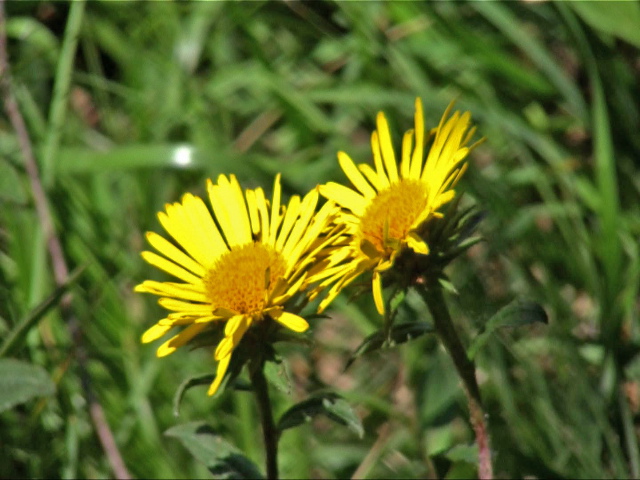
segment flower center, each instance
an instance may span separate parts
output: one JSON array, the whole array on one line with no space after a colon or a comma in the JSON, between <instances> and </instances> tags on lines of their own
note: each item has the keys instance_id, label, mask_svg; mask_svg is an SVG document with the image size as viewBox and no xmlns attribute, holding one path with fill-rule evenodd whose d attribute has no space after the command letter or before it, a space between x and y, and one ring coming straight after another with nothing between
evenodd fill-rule
<instances>
[{"instance_id":1,"label":"flower center","mask_svg":"<svg viewBox=\"0 0 640 480\"><path fill-rule=\"evenodd\" d=\"M371 243L380 254L384 254L399 248L388 243L385 245L384 237L385 223L388 223L388 239L394 239L398 241L405 240L413 224L427 206L427 185L419 180L409 179L403 179L380 192L371 202L361 217L359 234L361 242L366 240Z\"/></svg>"},{"instance_id":2,"label":"flower center","mask_svg":"<svg viewBox=\"0 0 640 480\"><path fill-rule=\"evenodd\" d=\"M232 250L220 257L209 270L203 279L208 297L212 304L213 308L225 308L243 314L258 313L264 309L266 293L274 286L278 278L284 276L286 269L286 264L281 254L272 248L261 243L251 243Z\"/></svg>"}]
</instances>

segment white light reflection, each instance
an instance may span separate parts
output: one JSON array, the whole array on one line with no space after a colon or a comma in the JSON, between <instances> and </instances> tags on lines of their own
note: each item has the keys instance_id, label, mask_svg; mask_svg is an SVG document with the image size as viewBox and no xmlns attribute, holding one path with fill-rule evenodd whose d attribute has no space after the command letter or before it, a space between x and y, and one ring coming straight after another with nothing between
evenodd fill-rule
<instances>
[{"instance_id":1,"label":"white light reflection","mask_svg":"<svg viewBox=\"0 0 640 480\"><path fill-rule=\"evenodd\" d=\"M173 156L173 160L174 164L181 167L185 167L193 163L193 148L189 146L180 146L175 149Z\"/></svg>"}]
</instances>

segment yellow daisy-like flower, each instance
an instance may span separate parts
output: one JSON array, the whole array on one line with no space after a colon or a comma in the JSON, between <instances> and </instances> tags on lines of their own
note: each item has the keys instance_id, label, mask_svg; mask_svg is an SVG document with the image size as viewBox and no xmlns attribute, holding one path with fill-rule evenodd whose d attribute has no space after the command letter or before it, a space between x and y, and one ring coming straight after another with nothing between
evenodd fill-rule
<instances>
[{"instance_id":1,"label":"yellow daisy-like flower","mask_svg":"<svg viewBox=\"0 0 640 480\"><path fill-rule=\"evenodd\" d=\"M387 121L382 111L377 115L377 130L372 133L371 142L375 170L368 164L356 165L346 153L338 152L338 162L356 190L334 182L320 186L320 194L344 207L336 222L344 226L347 237L342 247L331 252L329 266L314 273L314 280L322 279L321 288L335 282L320 305L319 312L323 311L345 286L365 271L373 271L373 296L378 312L384 314L381 274L392 267L397 256L407 248L420 255L428 255L430 250L422 235L431 219L443 216L437 210L455 197L454 187L468 166L462 161L478 143L468 146L476 127L470 128L470 114L456 112L449 118L453 103L447 108L437 128L432 130L433 141L425 162L424 157L424 120L421 100L417 98L415 104L415 128L406 132L402 144L402 157L398 168Z\"/></svg>"},{"instance_id":2,"label":"yellow daisy-like flower","mask_svg":"<svg viewBox=\"0 0 640 480\"><path fill-rule=\"evenodd\" d=\"M183 195L182 202L166 205L166 211L158 214L159 221L178 246L156 233L147 232L147 240L160 255L149 251L142 252L142 257L149 263L179 279L184 283L162 282L148 280L135 287L135 291L160 295L159 304L171 312L143 334L142 343L155 341L176 326L187 326L157 349L157 357L169 355L209 327L214 322L225 322L224 337L215 350L214 358L218 363L216 377L208 391L210 396L216 392L229 365L232 353L252 324L270 318L296 332L304 332L309 326L304 318L284 310L284 305L294 295L306 287L308 269L316 257L334 237L327 230L337 208L329 201L316 213L319 196L317 187L301 200L299 196L293 196L286 207L281 205L280 175L275 178L272 202L266 201L263 189L247 190L244 195L236 177L220 175L216 185L209 179L207 189L215 221L201 198L190 194Z\"/></svg>"}]
</instances>

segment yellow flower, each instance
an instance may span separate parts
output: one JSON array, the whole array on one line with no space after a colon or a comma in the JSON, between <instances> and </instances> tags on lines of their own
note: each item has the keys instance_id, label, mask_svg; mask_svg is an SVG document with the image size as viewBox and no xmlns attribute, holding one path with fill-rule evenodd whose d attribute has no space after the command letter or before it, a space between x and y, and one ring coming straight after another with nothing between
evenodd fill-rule
<instances>
[{"instance_id":1,"label":"yellow flower","mask_svg":"<svg viewBox=\"0 0 640 480\"><path fill-rule=\"evenodd\" d=\"M266 201L263 189L246 190L244 196L236 177L220 175L216 185L209 179L207 187L215 221L201 198L190 194L184 195L181 203L168 204L165 211L158 214L159 221L178 246L156 233L147 232L147 240L160 255L149 251L141 252L147 262L179 279L184 283L162 282L148 280L135 287L135 291L160 295L159 304L171 312L143 334L142 342L147 343L156 340L176 326L187 326L157 349L157 357L169 355L216 322L225 322L224 337L217 346L214 357L218 364L216 377L208 392L210 396L216 392L229 365L231 354L251 325L269 318L296 332L304 332L309 326L305 319L285 310L285 303L293 296L306 288L308 270L315 258L334 238L326 232L337 208L328 201L316 214L316 207L319 197L317 187L301 200L299 196L293 196L286 207L281 205L280 175L275 178L272 202Z\"/></svg>"},{"instance_id":2,"label":"yellow flower","mask_svg":"<svg viewBox=\"0 0 640 480\"><path fill-rule=\"evenodd\" d=\"M330 255L328 265L314 273L314 280L323 280L318 289L334 284L318 308L321 313L344 287L365 271L373 271L373 296L378 312L384 314L381 274L392 267L399 254L408 248L419 255L429 255L430 247L423 239L425 230L434 217L443 217L437 210L455 197L454 187L466 169L465 157L478 143L467 147L475 131L475 126L469 130L470 114L456 112L449 118L453 103L447 108L437 128L432 130L434 139L425 162L424 159L424 120L421 100L417 98L415 104L415 128L406 132L402 144L402 156L398 169L387 121L382 111L377 115L377 130L372 133L371 142L375 170L368 164L356 165L346 153L338 152L339 165L357 190L332 182L320 186L320 194L344 207L336 222L344 227L347 236L341 248L335 248Z\"/></svg>"}]
</instances>

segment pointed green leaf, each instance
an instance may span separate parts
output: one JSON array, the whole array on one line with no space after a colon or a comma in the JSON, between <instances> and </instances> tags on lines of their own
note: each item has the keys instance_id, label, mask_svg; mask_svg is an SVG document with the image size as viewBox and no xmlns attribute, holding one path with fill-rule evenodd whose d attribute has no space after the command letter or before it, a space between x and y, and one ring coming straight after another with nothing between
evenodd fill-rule
<instances>
[{"instance_id":1,"label":"pointed green leaf","mask_svg":"<svg viewBox=\"0 0 640 480\"><path fill-rule=\"evenodd\" d=\"M568 4L584 21L594 28L607 34L615 36L639 48L640 48L640 10L640 4L636 1L628 1L626 2L615 2L615 9L610 2L569 2Z\"/></svg>"},{"instance_id":2,"label":"pointed green leaf","mask_svg":"<svg viewBox=\"0 0 640 480\"><path fill-rule=\"evenodd\" d=\"M467 351L468 357L472 360L479 350L485 345L489 338L498 328L507 327L514 327L539 322L544 323L548 323L548 318L543 308L536 302L524 300L515 300L510 303L501 309L486 323L484 331L477 336L472 342Z\"/></svg>"},{"instance_id":3,"label":"pointed green leaf","mask_svg":"<svg viewBox=\"0 0 640 480\"><path fill-rule=\"evenodd\" d=\"M20 347L21 341L30 329L48 312L55 307L62 296L78 279L85 267L84 266L76 268L70 275L65 283L57 288L44 300L39 304L21 320L15 326L3 341L0 347L0 358L8 355Z\"/></svg>"},{"instance_id":4,"label":"pointed green leaf","mask_svg":"<svg viewBox=\"0 0 640 480\"><path fill-rule=\"evenodd\" d=\"M434 328L431 324L422 322L408 322L392 326L388 338L385 334L384 330L379 330L366 337L349 359L345 367L345 370L358 358L363 355L380 349L384 347L392 347L417 338L425 334L434 332Z\"/></svg>"},{"instance_id":5,"label":"pointed green leaf","mask_svg":"<svg viewBox=\"0 0 640 480\"><path fill-rule=\"evenodd\" d=\"M176 391L173 401L173 412L176 417L180 416L179 415L179 410L182 399L187 390L195 386L208 385L212 383L216 376L211 374L206 374L188 378L182 382Z\"/></svg>"},{"instance_id":6,"label":"pointed green leaf","mask_svg":"<svg viewBox=\"0 0 640 480\"><path fill-rule=\"evenodd\" d=\"M217 434L213 428L203 422L193 422L173 427L166 431L165 435L178 439L196 459L206 465L206 466L216 479L253 479L264 478L256 465L247 458L234 446Z\"/></svg>"},{"instance_id":7,"label":"pointed green leaf","mask_svg":"<svg viewBox=\"0 0 640 480\"><path fill-rule=\"evenodd\" d=\"M346 426L357 434L361 439L364 434L364 429L360 420L351 407L343 398L332 392L315 395L308 399L293 406L282 415L278 423L278 431L282 432L287 429L295 427L307 422L312 418L320 414L324 414L330 419L342 425Z\"/></svg>"},{"instance_id":8,"label":"pointed green leaf","mask_svg":"<svg viewBox=\"0 0 640 480\"><path fill-rule=\"evenodd\" d=\"M15 359L0 359L0 413L15 406L26 402L34 398L53 395L55 391L55 385L49 376L48 372L39 366Z\"/></svg>"},{"instance_id":9,"label":"pointed green leaf","mask_svg":"<svg viewBox=\"0 0 640 480\"><path fill-rule=\"evenodd\" d=\"M291 393L291 384L289 375L284 361L274 362L269 361L265 363L265 367L264 372L269 384L273 385L276 389L284 393L289 394Z\"/></svg>"}]
</instances>

